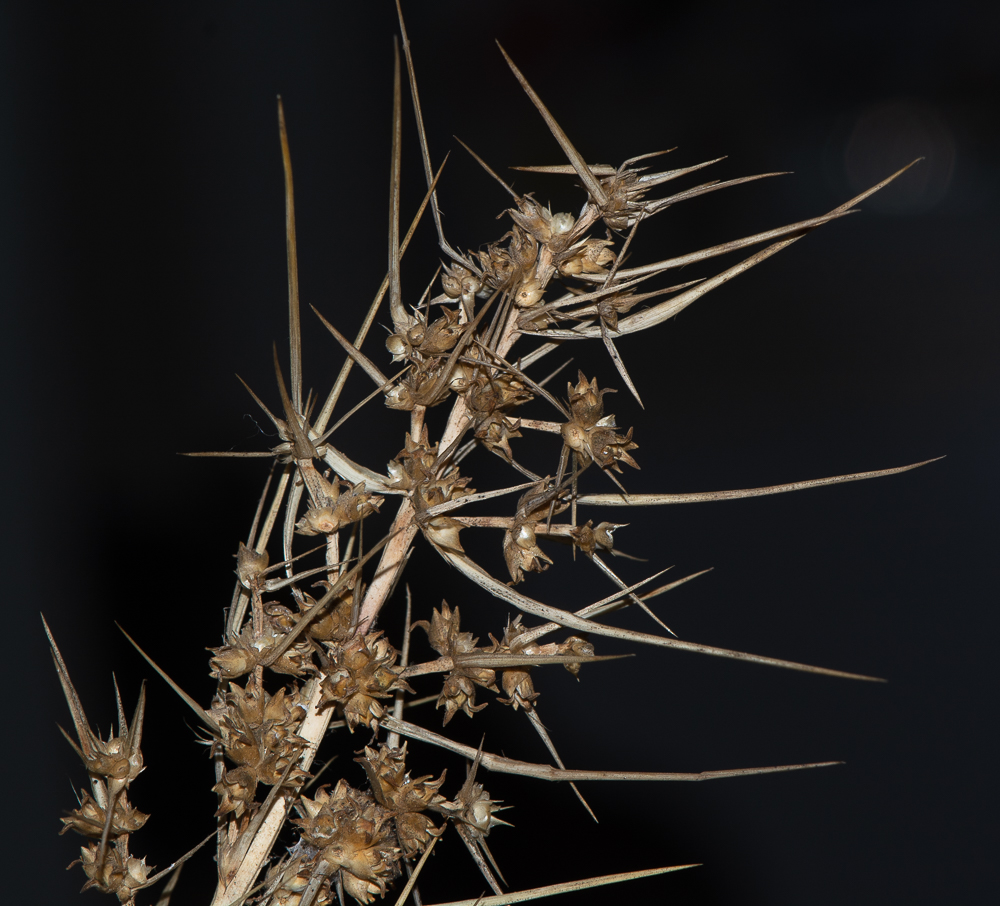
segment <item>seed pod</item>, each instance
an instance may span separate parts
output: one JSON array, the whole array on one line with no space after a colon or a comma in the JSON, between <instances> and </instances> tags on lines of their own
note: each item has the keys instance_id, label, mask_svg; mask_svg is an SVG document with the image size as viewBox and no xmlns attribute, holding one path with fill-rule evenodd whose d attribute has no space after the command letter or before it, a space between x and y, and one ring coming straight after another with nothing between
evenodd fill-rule
<instances>
[{"instance_id":1,"label":"seed pod","mask_svg":"<svg viewBox=\"0 0 1000 906\"><path fill-rule=\"evenodd\" d=\"M364 481L353 486L349 491L341 493L338 486L334 488L335 497L327 499L326 505L312 505L296 525L296 531L300 534L310 536L321 534L330 534L371 514L377 512L384 498L366 491Z\"/></svg>"},{"instance_id":2,"label":"seed pod","mask_svg":"<svg viewBox=\"0 0 1000 906\"><path fill-rule=\"evenodd\" d=\"M282 643L287 630L282 630L276 623L285 622L285 616L290 617L291 611L269 603L265 608L269 608L276 618L271 619L265 609L265 620L260 635L256 634L251 625L245 626L235 644L211 649L213 656L210 660L211 676L220 679L233 679L251 672L262 663L277 673L299 676L314 672L315 668L311 662L312 648L305 639L298 641L276 659L271 659L272 652Z\"/></svg>"},{"instance_id":3,"label":"seed pod","mask_svg":"<svg viewBox=\"0 0 1000 906\"><path fill-rule=\"evenodd\" d=\"M413 391L406 381L402 381L394 386L386 393L386 407L393 409L407 411L411 411L416 404L414 397Z\"/></svg>"},{"instance_id":4,"label":"seed pod","mask_svg":"<svg viewBox=\"0 0 1000 906\"><path fill-rule=\"evenodd\" d=\"M437 319L425 328L419 341L411 340L412 344L421 354L428 356L445 355L455 346L462 333L463 328L459 323L459 313L451 309L445 309L442 317ZM463 280L463 290L466 285L480 285L477 278L469 277Z\"/></svg>"},{"instance_id":5,"label":"seed pod","mask_svg":"<svg viewBox=\"0 0 1000 906\"><path fill-rule=\"evenodd\" d=\"M623 462L637 469L641 468L628 451L639 447L631 440L633 431L631 427L623 437L609 428L600 428L594 430L590 435L590 453L595 462L603 468L610 468L620 473L621 469L617 463Z\"/></svg>"},{"instance_id":6,"label":"seed pod","mask_svg":"<svg viewBox=\"0 0 1000 906\"><path fill-rule=\"evenodd\" d=\"M455 799L442 805L441 810L450 816L453 820L460 821L470 829L477 840L487 837L492 828L498 825L508 825L508 823L496 817L496 813L507 808L501 806L501 800L491 800L483 785L475 781L479 763L478 755L466 780Z\"/></svg>"},{"instance_id":7,"label":"seed pod","mask_svg":"<svg viewBox=\"0 0 1000 906\"><path fill-rule=\"evenodd\" d=\"M609 552L614 550L613 532L628 524L617 524L602 522L594 527L591 519L585 524L571 530L571 535L576 545L587 555L592 555L598 547Z\"/></svg>"},{"instance_id":8,"label":"seed pod","mask_svg":"<svg viewBox=\"0 0 1000 906\"><path fill-rule=\"evenodd\" d=\"M571 232L576 222L574 216L569 213L558 213L552 216L551 225L552 233L556 235L563 235Z\"/></svg>"},{"instance_id":9,"label":"seed pod","mask_svg":"<svg viewBox=\"0 0 1000 906\"><path fill-rule=\"evenodd\" d=\"M458 520L447 516L436 516L421 523L421 528L426 538L439 547L452 552L464 553L464 549L461 544L459 534L466 526Z\"/></svg>"},{"instance_id":10,"label":"seed pod","mask_svg":"<svg viewBox=\"0 0 1000 906\"><path fill-rule=\"evenodd\" d=\"M571 636L558 646L558 653L566 655L571 654L577 654L583 657L593 657L595 653L595 648L593 644L587 640L578 636ZM567 671L571 673L574 677L578 677L582 663L568 663L564 665Z\"/></svg>"},{"instance_id":11,"label":"seed pod","mask_svg":"<svg viewBox=\"0 0 1000 906\"><path fill-rule=\"evenodd\" d=\"M538 546L535 533L537 521L516 521L505 533L503 543L503 552L511 578L511 584L519 584L523 579L524 571L542 572L553 562Z\"/></svg>"},{"instance_id":12,"label":"seed pod","mask_svg":"<svg viewBox=\"0 0 1000 906\"><path fill-rule=\"evenodd\" d=\"M452 264L443 266L441 277L442 288L446 295L453 299L459 298L462 294L462 281L472 273L466 268L457 264Z\"/></svg>"},{"instance_id":13,"label":"seed pod","mask_svg":"<svg viewBox=\"0 0 1000 906\"><path fill-rule=\"evenodd\" d=\"M540 281L535 278L531 278L522 282L513 297L515 305L521 308L528 308L537 305L541 300L544 293L544 289L541 285Z\"/></svg>"},{"instance_id":14,"label":"seed pod","mask_svg":"<svg viewBox=\"0 0 1000 906\"><path fill-rule=\"evenodd\" d=\"M392 355L392 362L395 363L406 359L410 357L412 353L412 347L405 335L399 334L391 334L385 341L386 348Z\"/></svg>"},{"instance_id":15,"label":"seed pod","mask_svg":"<svg viewBox=\"0 0 1000 906\"><path fill-rule=\"evenodd\" d=\"M617 392L612 388L599 389L596 378L588 382L582 371L578 371L578 382L575 386L568 383L567 388L571 411L574 421L584 428L591 428L597 425L604 415L604 407L603 398L605 394Z\"/></svg>"},{"instance_id":16,"label":"seed pod","mask_svg":"<svg viewBox=\"0 0 1000 906\"><path fill-rule=\"evenodd\" d=\"M266 551L260 552L248 547L240 541L237 557L237 573L240 583L249 590L260 587L269 562L269 557Z\"/></svg>"},{"instance_id":17,"label":"seed pod","mask_svg":"<svg viewBox=\"0 0 1000 906\"><path fill-rule=\"evenodd\" d=\"M534 703L540 696L534 689L528 666L504 669L501 676L501 684L508 698L497 698L500 703L513 705L515 711L519 707L531 712ZM502 643L498 643L494 640L495 649L499 652L534 656L543 654L541 648L536 642L519 643L517 638L525 632L525 628L521 623L521 617L519 616L507 625Z\"/></svg>"},{"instance_id":18,"label":"seed pod","mask_svg":"<svg viewBox=\"0 0 1000 906\"><path fill-rule=\"evenodd\" d=\"M510 464L513 460L512 451L509 443L510 439L523 437L519 430L521 424L520 419L513 419L494 412L485 418L476 422L475 437L483 443L489 450L500 453Z\"/></svg>"}]
</instances>

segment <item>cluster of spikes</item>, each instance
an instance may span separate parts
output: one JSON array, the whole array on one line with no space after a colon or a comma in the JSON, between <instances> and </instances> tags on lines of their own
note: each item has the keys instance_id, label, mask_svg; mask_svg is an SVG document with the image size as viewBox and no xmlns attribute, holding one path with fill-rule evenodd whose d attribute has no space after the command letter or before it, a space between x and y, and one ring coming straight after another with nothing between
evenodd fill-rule
<instances>
[{"instance_id":1,"label":"cluster of spikes","mask_svg":"<svg viewBox=\"0 0 1000 906\"><path fill-rule=\"evenodd\" d=\"M581 517L580 509L622 509L759 496L898 473L924 463L767 487L691 494L629 494L622 466L638 468L633 428L622 429L606 408L607 389L581 372L561 396L534 367L545 357L581 340L600 339L627 390L642 402L615 343L619 337L658 326L702 296L852 209L900 172L824 215L642 266L622 266L640 224L681 201L763 177L713 181L654 199L648 194L717 161L650 173L646 164L664 151L631 158L618 167L588 164L505 52L510 69L551 132L569 163L517 169L576 177L586 196L578 215L552 211L529 194L519 195L477 156L484 169L513 198L507 235L475 252L461 253L445 239L435 191L442 169L434 173L424 131L411 51L400 11L402 40L428 189L408 231L400 238L401 63L395 54L388 271L353 342L315 311L347 356L318 413L312 396L304 397L292 174L284 114L278 107L285 176L289 266L290 382L274 356L280 416L248 388L281 437L273 450L238 455L268 457L273 463L248 538L238 546L236 581L222 645L212 649L208 668L219 687L209 707L199 705L133 644L201 719L215 771L218 884L212 906L320 906L347 898L366 904L391 892L398 904L419 896L418 877L436 843L452 828L495 893L464 903L501 904L676 870L678 865L510 892L486 842L501 808L477 778L482 769L568 783L589 812L577 782L707 779L821 766L830 762L691 774L567 769L539 716L538 668L558 664L578 676L583 665L609 659L594 652L604 638L856 679L864 676L679 640L652 611L650 602L702 573L653 587L665 569L628 583L609 564L620 523ZM156 875L128 850L130 838L148 820L126 798L140 772L144 693L129 726L118 697L119 729L106 743L93 733L50 632L54 660L72 715L77 739L64 732L89 772L90 786L63 824L88 838L79 859L90 887L115 895L123 904L171 870L164 905L184 856ZM459 610L422 589L405 590L405 628L398 648L376 625L414 550L441 559L502 604L508 615L486 645L461 628ZM552 756L549 764L525 762L467 746L407 718L404 710L435 702L443 725L472 718L486 706L485 694L523 714ZM527 575L554 565L543 545L562 544L596 567L609 583L609 594L571 610L533 598L519 590ZM408 419L402 448L383 471L357 464L334 444L334 435L347 419L380 397L391 412L378 418ZM426 208L430 209L445 262L416 306L403 305L400 275L402 256ZM363 752L333 785L318 785L312 766L321 742L339 730L363 735ZM468 759L466 779L450 791L445 774L411 777L407 739L418 745L422 764L439 748ZM753 246L764 248L712 276L659 288L643 286L675 269ZM466 555L462 531L498 530L509 576L497 578ZM356 364L374 385L367 398L330 425L348 376ZM551 474L537 475L519 461L517 450L532 434L553 450ZM513 482L477 492L461 469L478 448L483 475L510 472ZM621 628L604 619L633 604L646 612L659 628L648 633ZM386 295L391 325L385 351L361 351ZM411 656L411 631L420 628L437 657L421 662ZM514 495L506 516L474 511ZM366 547L362 526L380 523L380 541ZM548 420L519 414L528 403L548 407ZM428 618L412 622L413 598L432 608ZM432 431L430 410L444 404L448 412ZM436 682L431 694L416 699L413 684ZM299 536L320 542L296 551ZM275 846L283 828L294 842ZM604 490L584 489L594 475ZM392 522L379 512L392 501Z\"/></svg>"}]
</instances>

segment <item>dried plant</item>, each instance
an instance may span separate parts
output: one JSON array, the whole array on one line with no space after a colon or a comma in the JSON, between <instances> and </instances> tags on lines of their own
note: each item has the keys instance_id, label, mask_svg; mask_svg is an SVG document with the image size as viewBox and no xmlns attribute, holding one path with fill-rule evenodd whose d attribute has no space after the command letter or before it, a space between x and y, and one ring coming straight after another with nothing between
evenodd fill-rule
<instances>
[{"instance_id":1,"label":"dried plant","mask_svg":"<svg viewBox=\"0 0 1000 906\"><path fill-rule=\"evenodd\" d=\"M280 135L285 173L290 347L287 376L276 348L274 406L246 387L281 439L270 451L196 454L270 459L270 472L248 535L237 547L237 584L227 610L223 643L212 648L207 668L219 684L213 701L202 707L150 661L198 716L213 761L218 879L212 906L249 902L285 906L418 898L417 880L439 838L458 835L495 895L473 901L499 905L688 867L660 867L503 894L503 874L487 843L505 805L489 796L486 770L568 783L589 812L578 782L711 779L819 767L832 762L685 774L567 768L541 720L537 668L558 664L574 674L609 657L598 653L603 639L694 652L837 677L873 678L680 640L652 610L653 600L701 574L655 586L664 569L626 580L610 565L621 523L602 519L605 509L626 520L628 509L767 495L900 473L924 463L765 487L694 494L629 494L627 470L656 462L657 450L644 450L642 430L617 424L608 395L622 389L643 401L616 344L619 337L657 327L704 295L856 207L907 167L824 215L643 265L628 262L631 241L644 222L681 201L775 174L711 181L670 193L666 186L718 161L654 170L662 152L642 153L616 166L587 163L511 59L500 49L521 87L556 139L569 163L516 169L576 178L585 195L578 215L557 211L508 185L472 149L467 149L511 197L508 229L498 240L475 251L462 251L446 239L435 191L444 164L434 170L423 126L413 62L400 11L402 44L428 190L405 235L401 229L402 64L397 50L394 81L387 272L353 341L314 308L315 320L347 354L337 380L324 397L305 393L291 160L280 101ZM127 904L194 852L155 875L131 853L132 837L148 820L129 800L143 767L144 689L129 724L117 691L118 731L105 742L92 731L51 632L51 649L76 732L64 734L83 761L91 782L62 828L88 837L79 859L87 884ZM404 568L415 551L453 569L514 612L484 641L463 628L460 611L427 587L401 588ZM477 749L445 735L452 722L472 719L492 701L524 713L524 732L539 735L552 763L530 763L499 754L517 745L488 739ZM612 584L613 592L569 609L528 595L533 571L591 568L592 563ZM337 435L349 418L354 429L367 418L397 425L401 439L386 468L354 462L340 447ZM400 264L414 230L429 211L444 259L439 269L416 263L431 282L417 301L404 304ZM583 340L600 341L623 386L601 387L591 372L581 371L560 390L562 365L545 367ZM462 535L495 529L509 576L496 577L464 550ZM342 759L323 786L312 787L319 746L344 733L360 767ZM711 276L671 281L669 272L754 246L762 249ZM456 780L439 767L417 777L410 767L410 741L421 772L445 749L469 760L465 779ZM341 391L355 365L373 385L363 403L340 414ZM613 614L635 604L657 625L645 633L614 625ZM387 295L390 330L384 350L364 343ZM442 733L411 717L407 709L432 702L441 713ZM520 451L535 445L551 453L548 474L532 472ZM384 609L404 607L406 616L401 638L390 635ZM411 630L420 628L436 658L414 658ZM557 544L571 548L575 564L553 562Z\"/></svg>"}]
</instances>

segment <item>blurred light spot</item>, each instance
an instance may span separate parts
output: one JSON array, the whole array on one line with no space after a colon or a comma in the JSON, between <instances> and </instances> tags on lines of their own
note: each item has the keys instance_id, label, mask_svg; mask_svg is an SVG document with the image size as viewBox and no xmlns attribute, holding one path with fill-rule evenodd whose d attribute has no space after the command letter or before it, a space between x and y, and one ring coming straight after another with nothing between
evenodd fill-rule
<instances>
[{"instance_id":1,"label":"blurred light spot","mask_svg":"<svg viewBox=\"0 0 1000 906\"><path fill-rule=\"evenodd\" d=\"M856 121L845 150L844 167L848 179L855 192L864 191L915 159L922 157L921 161L893 184L877 193L863 203L867 209L890 213L907 213L929 209L946 196L951 179L955 156L955 142L951 131L941 118L932 108L911 101L895 101L870 107Z\"/></svg>"}]
</instances>

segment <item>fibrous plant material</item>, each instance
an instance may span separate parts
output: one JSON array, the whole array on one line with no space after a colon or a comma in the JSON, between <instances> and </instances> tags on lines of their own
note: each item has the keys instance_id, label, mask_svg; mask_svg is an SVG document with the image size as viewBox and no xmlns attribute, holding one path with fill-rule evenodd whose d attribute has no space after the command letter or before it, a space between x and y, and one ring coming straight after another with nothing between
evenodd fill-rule
<instances>
[{"instance_id":1,"label":"fibrous plant material","mask_svg":"<svg viewBox=\"0 0 1000 906\"><path fill-rule=\"evenodd\" d=\"M567 783L590 811L578 784L588 781L690 781L820 767L834 762L691 773L588 770L566 765L542 721L539 667L560 665L574 674L609 658L599 652L605 638L847 678L870 677L680 640L652 610L654 599L700 574L654 586L665 569L627 580L612 565L629 508L750 497L895 474L925 463L765 487L697 494L629 493L629 471L656 462L638 427L617 424L611 394L621 390L644 402L615 343L619 337L659 326L701 297L832 220L843 217L907 168L823 215L648 264L625 267L633 239L644 223L676 203L773 174L706 183L654 198L664 187L718 161L650 172L662 152L644 153L615 166L588 163L502 47L513 76L545 122L569 163L518 168L577 179L585 196L577 214L557 211L514 189L469 148L486 173L510 195L509 228L497 241L465 253L446 239L435 190L443 168L434 169L423 125L412 56L400 13L400 30L428 192L404 234L400 199L404 62L395 54L387 272L353 341L317 309L315 325L345 358L336 383L322 398L307 392L304 376L291 158L284 114L279 101L279 131L284 164L288 261L289 373L275 348L273 407L247 388L280 437L273 449L245 455L271 459L271 469L248 537L237 545L237 580L220 644L211 648L206 669L219 683L213 701L201 705L165 677L199 717L213 761L218 881L212 906L247 902L286 906L418 896L420 874L438 840L460 840L495 894L483 903L513 902L685 867L673 866L503 894L507 882L487 842L507 805L490 796L486 770ZM128 904L190 853L156 876L130 852L131 838L148 820L127 798L144 765L140 746L146 705L143 690L130 724L118 699L118 732L105 742L92 732L52 634L48 635L76 733L68 738L90 774L90 786L63 824L90 839L80 853L87 884ZM508 607L487 639L474 636L460 621L475 602L452 606L430 587L404 587L403 571L413 555L436 558ZM523 733L538 735L552 763L532 763L502 754L517 750L516 740L485 740L477 749L447 735L456 722L474 719L492 700L522 714ZM597 569L615 591L570 607L530 596L532 572ZM387 465L355 463L338 445L336 432L347 419L390 422L400 433ZM445 261L408 263L434 282L418 299L404 301L400 264L414 230L429 211ZM592 371L579 370L560 393L549 360L587 339L608 354L622 386L600 386ZM499 578L467 553L462 538L484 530L494 536L508 574ZM357 759L339 759L321 786L314 765L321 744L346 732ZM678 282L668 273L751 247L763 247L730 267ZM340 413L341 391L356 364L372 390L361 405ZM634 605L653 620L649 633L614 625L613 614ZM449 777L433 757L444 750L468 759L465 778ZM420 703L437 706L443 733L431 728L407 711ZM546 475L534 472L522 451L534 446L552 453ZM383 350L364 341L380 316L390 329ZM385 610L404 610L405 628L397 638ZM576 563L554 562L557 545L571 548ZM436 657L414 658L425 637ZM600 517L610 507L622 523Z\"/></svg>"}]
</instances>

